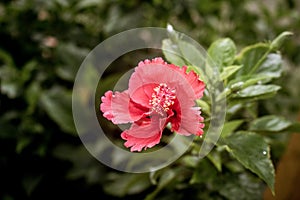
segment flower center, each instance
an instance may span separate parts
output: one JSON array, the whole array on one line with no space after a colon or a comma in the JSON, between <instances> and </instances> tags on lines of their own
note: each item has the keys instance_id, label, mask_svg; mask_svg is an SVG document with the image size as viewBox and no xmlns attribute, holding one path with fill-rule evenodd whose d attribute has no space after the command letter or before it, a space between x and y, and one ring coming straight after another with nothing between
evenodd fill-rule
<instances>
[{"instance_id":1,"label":"flower center","mask_svg":"<svg viewBox=\"0 0 300 200\"><path fill-rule=\"evenodd\" d=\"M176 96L175 94L176 90L169 87L164 83L162 83L153 89L154 91L152 94L152 98L149 102L149 103L152 107L152 111L154 111L161 115L162 115L169 110L170 110L170 108L174 103L175 98L176 100Z\"/></svg>"}]
</instances>

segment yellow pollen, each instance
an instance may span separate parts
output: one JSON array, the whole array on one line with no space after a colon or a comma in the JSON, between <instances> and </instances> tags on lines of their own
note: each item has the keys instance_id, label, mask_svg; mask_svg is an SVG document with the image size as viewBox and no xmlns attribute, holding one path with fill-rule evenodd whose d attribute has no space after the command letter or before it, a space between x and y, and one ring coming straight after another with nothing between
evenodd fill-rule
<instances>
[{"instance_id":1,"label":"yellow pollen","mask_svg":"<svg viewBox=\"0 0 300 200\"><path fill-rule=\"evenodd\" d=\"M169 88L166 83L161 83L161 84L153 89L152 98L149 102L149 103L152 107L152 111L154 111L161 115L165 114L163 113L169 111L171 106L174 105L174 101L176 98L176 90L174 89Z\"/></svg>"}]
</instances>

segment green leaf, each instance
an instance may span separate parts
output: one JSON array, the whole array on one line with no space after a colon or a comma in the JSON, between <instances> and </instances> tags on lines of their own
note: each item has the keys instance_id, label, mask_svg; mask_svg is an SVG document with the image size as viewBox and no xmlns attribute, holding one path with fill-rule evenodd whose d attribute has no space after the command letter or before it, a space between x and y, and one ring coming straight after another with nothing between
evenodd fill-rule
<instances>
[{"instance_id":1,"label":"green leaf","mask_svg":"<svg viewBox=\"0 0 300 200\"><path fill-rule=\"evenodd\" d=\"M4 141L4 139L10 139L14 138L13 139L17 138L20 133L19 130L20 129L12 124L14 123L10 123L10 120L7 120L2 117L4 116L1 116L0 121L0 125L1 129L0 134L0 139Z\"/></svg>"},{"instance_id":2,"label":"green leaf","mask_svg":"<svg viewBox=\"0 0 300 200\"><path fill-rule=\"evenodd\" d=\"M201 68L205 65L205 58L204 58L202 53L193 45L189 43L182 40L178 39L174 41L170 39L167 39L163 41L163 52L165 56L169 62L178 66L181 66L188 65L190 69L194 70L194 71L200 75L200 76L204 74L204 73ZM193 66L193 65L197 64L197 66ZM204 79L203 75L201 78Z\"/></svg>"},{"instance_id":3,"label":"green leaf","mask_svg":"<svg viewBox=\"0 0 300 200\"><path fill-rule=\"evenodd\" d=\"M234 65L230 66L223 68L223 70L220 76L221 76L221 79L224 80L228 78L239 70L242 66L243 65Z\"/></svg>"},{"instance_id":4,"label":"green leaf","mask_svg":"<svg viewBox=\"0 0 300 200\"><path fill-rule=\"evenodd\" d=\"M88 184L92 184L99 183L99 178L102 174L100 173L104 173L101 167L97 166L97 162L91 155L84 146L65 144L61 143L63 144L57 145L53 151L53 156L60 159L65 160L66 160L72 163L72 167L67 171L66 176L67 179L74 180L82 178L84 178Z\"/></svg>"},{"instance_id":5,"label":"green leaf","mask_svg":"<svg viewBox=\"0 0 300 200\"><path fill-rule=\"evenodd\" d=\"M259 44L252 45L247 47L243 49L239 55L238 54L237 60L239 64L243 65L243 66L239 71L237 74L237 76L250 74L251 71L255 66L268 51L269 49L269 45L264 43L257 43Z\"/></svg>"},{"instance_id":6,"label":"green leaf","mask_svg":"<svg viewBox=\"0 0 300 200\"><path fill-rule=\"evenodd\" d=\"M4 61L2 62L9 67L14 68L15 66L15 64L12 57L9 53L6 52L1 49L0 50L0 61Z\"/></svg>"},{"instance_id":7,"label":"green leaf","mask_svg":"<svg viewBox=\"0 0 300 200\"><path fill-rule=\"evenodd\" d=\"M204 81L205 82L206 81L206 77L205 77L203 72L201 68L195 66L189 65L187 67L187 72L193 71L199 76L200 80Z\"/></svg>"},{"instance_id":8,"label":"green leaf","mask_svg":"<svg viewBox=\"0 0 300 200\"><path fill-rule=\"evenodd\" d=\"M273 40L270 46L271 49L274 50L278 50L282 45L285 40L289 37L293 35L293 33L291 32L286 31L282 33L277 37Z\"/></svg>"},{"instance_id":9,"label":"green leaf","mask_svg":"<svg viewBox=\"0 0 300 200\"><path fill-rule=\"evenodd\" d=\"M248 174L242 173L244 174L239 174L238 176L234 175L228 175L225 179L219 186L219 193L227 199L230 200L254 200L261 199L264 189L263 185L261 183L257 178L252 176Z\"/></svg>"},{"instance_id":10,"label":"green leaf","mask_svg":"<svg viewBox=\"0 0 300 200\"><path fill-rule=\"evenodd\" d=\"M63 79L68 81L72 81L74 80L79 67L82 62L89 52L89 50L84 48L80 48L72 43L60 43L56 49L56 54L58 58L62 64L55 68L56 71L55 71L58 76Z\"/></svg>"},{"instance_id":11,"label":"green leaf","mask_svg":"<svg viewBox=\"0 0 300 200\"><path fill-rule=\"evenodd\" d=\"M266 59L259 68L258 68L256 73L259 74L261 74L267 76L271 78L277 78L281 76L282 72L282 59L280 54L269 54Z\"/></svg>"},{"instance_id":12,"label":"green leaf","mask_svg":"<svg viewBox=\"0 0 300 200\"><path fill-rule=\"evenodd\" d=\"M81 0L83 1L79 1L76 5L76 7L78 10L85 9L90 8L88 7L102 6L105 1L103 0Z\"/></svg>"},{"instance_id":13,"label":"green leaf","mask_svg":"<svg viewBox=\"0 0 300 200\"><path fill-rule=\"evenodd\" d=\"M182 66L186 64L184 58L183 58L180 50L178 46L171 41L171 39L164 39L162 43L162 47L163 53L166 59L171 63L178 66Z\"/></svg>"},{"instance_id":14,"label":"green leaf","mask_svg":"<svg viewBox=\"0 0 300 200\"><path fill-rule=\"evenodd\" d=\"M282 131L286 129L293 124L289 121L282 117L277 116L273 115L268 115L270 116L265 116L254 120L250 125L250 130L252 131L256 131L263 132L261 131L273 132L277 132Z\"/></svg>"},{"instance_id":15,"label":"green leaf","mask_svg":"<svg viewBox=\"0 0 300 200\"><path fill-rule=\"evenodd\" d=\"M256 84L261 85L261 84L269 82L271 80L270 77L267 76L262 74L257 74L253 75L245 75L238 77L233 80L229 82L227 88L228 88L233 91L238 91L252 85Z\"/></svg>"},{"instance_id":16,"label":"green leaf","mask_svg":"<svg viewBox=\"0 0 300 200\"><path fill-rule=\"evenodd\" d=\"M275 96L277 94L275 93L267 93L269 94L265 94L253 97L241 98L233 98L231 99L231 103L236 104L240 103L244 103L257 102L259 100L269 99Z\"/></svg>"},{"instance_id":17,"label":"green leaf","mask_svg":"<svg viewBox=\"0 0 300 200\"><path fill-rule=\"evenodd\" d=\"M227 137L222 141L228 146L227 150L242 164L248 169L259 176L259 177L265 181L274 194L274 167L270 158L270 149L267 143L265 142L263 137L254 133L250 132L238 132Z\"/></svg>"},{"instance_id":18,"label":"green leaf","mask_svg":"<svg viewBox=\"0 0 300 200\"><path fill-rule=\"evenodd\" d=\"M41 181L43 177L43 175L24 175L24 178L22 180L22 184L23 188L28 196L31 196L32 192L34 191Z\"/></svg>"},{"instance_id":19,"label":"green leaf","mask_svg":"<svg viewBox=\"0 0 300 200\"><path fill-rule=\"evenodd\" d=\"M201 112L208 114L206 115L211 115L211 112L209 104L205 101L201 99L197 99L196 102L198 107L199 106L201 108Z\"/></svg>"},{"instance_id":20,"label":"green leaf","mask_svg":"<svg viewBox=\"0 0 300 200\"><path fill-rule=\"evenodd\" d=\"M291 132L294 133L300 133L300 122L295 122L291 124L292 125L288 127L285 131Z\"/></svg>"},{"instance_id":21,"label":"green leaf","mask_svg":"<svg viewBox=\"0 0 300 200\"><path fill-rule=\"evenodd\" d=\"M221 134L221 137L226 137L233 133L244 121L245 120L234 120L232 121L226 122L223 127Z\"/></svg>"},{"instance_id":22,"label":"green leaf","mask_svg":"<svg viewBox=\"0 0 300 200\"><path fill-rule=\"evenodd\" d=\"M213 181L217 176L218 171L217 171L216 167L212 166L214 165L206 159L202 159L197 168L195 169L191 179L190 181L190 185L191 184L208 183ZM204 169L206 170L203 170Z\"/></svg>"},{"instance_id":23,"label":"green leaf","mask_svg":"<svg viewBox=\"0 0 300 200\"><path fill-rule=\"evenodd\" d=\"M234 61L234 60L236 53L236 47L233 41L229 38L225 38L223 39L219 39L212 43L208 50L208 54L210 57L219 68L220 69L221 69L226 66L231 65Z\"/></svg>"},{"instance_id":24,"label":"green leaf","mask_svg":"<svg viewBox=\"0 0 300 200\"><path fill-rule=\"evenodd\" d=\"M187 64L189 65L193 64L197 64L198 69L201 70L200 66L201 67L203 67L205 64L205 60L207 60L203 57L203 53L200 52L195 46L190 43L186 42L182 40L179 40L178 43L179 48L181 53L182 54L184 59L185 59Z\"/></svg>"},{"instance_id":25,"label":"green leaf","mask_svg":"<svg viewBox=\"0 0 300 200\"><path fill-rule=\"evenodd\" d=\"M200 78L206 83L208 89L210 90L214 89L216 85L219 85L221 81L220 79L218 67L214 65L212 60L203 49L195 44L192 40L188 40L178 33L173 30L172 26L168 25L169 37L170 39L163 40L163 52L168 61L179 66L185 65L190 66L197 68L196 73L200 74ZM227 64L233 62L233 55L229 60L224 57L223 61ZM236 48L230 48L231 50ZM229 44L228 40L226 40Z\"/></svg>"},{"instance_id":26,"label":"green leaf","mask_svg":"<svg viewBox=\"0 0 300 200\"><path fill-rule=\"evenodd\" d=\"M159 176L160 176L160 172L162 171L152 171L149 173L149 177L151 184L156 185L157 185L157 181Z\"/></svg>"},{"instance_id":27,"label":"green leaf","mask_svg":"<svg viewBox=\"0 0 300 200\"><path fill-rule=\"evenodd\" d=\"M156 195L164 188L169 184L176 178L176 174L174 170L170 169L168 169L163 171L161 176L160 176L158 184L156 189L151 193L146 196L145 200L150 200L155 199Z\"/></svg>"},{"instance_id":28,"label":"green leaf","mask_svg":"<svg viewBox=\"0 0 300 200\"><path fill-rule=\"evenodd\" d=\"M166 170L165 170L162 174L159 180L158 184L158 188L162 189L163 188L171 182L176 176L176 175L175 171L174 171L170 169Z\"/></svg>"},{"instance_id":29,"label":"green leaf","mask_svg":"<svg viewBox=\"0 0 300 200\"><path fill-rule=\"evenodd\" d=\"M28 62L19 70L13 66L5 65L1 68L0 69L1 87L1 91L6 94L11 98L15 98L19 95L21 95L24 90L24 85L26 81L30 80L30 79L32 75L32 71L36 68L37 68L37 62L33 60ZM1 51L0 53L0 60L1 58Z\"/></svg>"},{"instance_id":30,"label":"green leaf","mask_svg":"<svg viewBox=\"0 0 300 200\"><path fill-rule=\"evenodd\" d=\"M118 73L114 73L116 74L111 75L106 78L101 80L98 86L97 90L99 94L99 95L103 95L107 90L113 90L115 86L115 85L122 76L124 74ZM96 97L97 100L100 100L101 96L98 97L100 98ZM96 102L97 106L98 104L99 103L101 102Z\"/></svg>"},{"instance_id":31,"label":"green leaf","mask_svg":"<svg viewBox=\"0 0 300 200\"><path fill-rule=\"evenodd\" d=\"M206 83L206 78L203 69L205 66L205 62L206 60L204 51L199 50L196 46L191 43L186 41L181 38L180 34L174 31L172 26L168 24L169 37L171 38L163 40L162 49L163 53L165 57L169 62L178 66L185 66L183 65L189 66L190 70L192 68L194 71L200 75L202 80Z\"/></svg>"},{"instance_id":32,"label":"green leaf","mask_svg":"<svg viewBox=\"0 0 300 200\"><path fill-rule=\"evenodd\" d=\"M195 168L197 165L199 161L199 157L190 155L187 155L183 157L180 159L180 161L184 166Z\"/></svg>"},{"instance_id":33,"label":"green leaf","mask_svg":"<svg viewBox=\"0 0 300 200\"><path fill-rule=\"evenodd\" d=\"M119 175L114 175L113 180L110 182L105 183L104 189L107 193L112 195L114 196L123 197L126 195L130 195L137 194L143 191L148 188L151 184L149 178L147 174L123 174Z\"/></svg>"},{"instance_id":34,"label":"green leaf","mask_svg":"<svg viewBox=\"0 0 300 200\"><path fill-rule=\"evenodd\" d=\"M168 32L168 35L170 39L167 39L163 40L162 45L162 50L165 57L169 62L175 65L180 66L186 65L186 62L178 45L179 36L177 32L173 29L172 25L168 24L167 28Z\"/></svg>"},{"instance_id":35,"label":"green leaf","mask_svg":"<svg viewBox=\"0 0 300 200\"><path fill-rule=\"evenodd\" d=\"M5 94L10 98L15 98L19 95L20 91L19 79L18 81L18 79L20 74L19 73L18 69L13 66L5 65L0 67L0 71L1 87L1 93ZM1 50L0 52L0 56L2 56L1 54ZM8 60L7 62L9 62Z\"/></svg>"},{"instance_id":36,"label":"green leaf","mask_svg":"<svg viewBox=\"0 0 300 200\"><path fill-rule=\"evenodd\" d=\"M23 85L26 81L30 80L31 76L32 76L32 72L33 70L38 68L38 63L34 60L32 60L28 62L23 66L21 71L20 74L19 80L21 85Z\"/></svg>"},{"instance_id":37,"label":"green leaf","mask_svg":"<svg viewBox=\"0 0 300 200\"><path fill-rule=\"evenodd\" d=\"M221 156L219 151L215 150L216 151L211 151L207 156L209 160L213 163L217 170L220 172L222 171L222 161Z\"/></svg>"},{"instance_id":38,"label":"green leaf","mask_svg":"<svg viewBox=\"0 0 300 200\"><path fill-rule=\"evenodd\" d=\"M17 142L16 149L16 153L21 153L23 149L27 147L32 141L31 142L31 138L27 137L22 136L24 137L19 138Z\"/></svg>"},{"instance_id":39,"label":"green leaf","mask_svg":"<svg viewBox=\"0 0 300 200\"><path fill-rule=\"evenodd\" d=\"M245 169L241 163L236 160L231 160L233 161L226 162L225 161L224 166L232 172L235 173L240 173L245 171Z\"/></svg>"},{"instance_id":40,"label":"green leaf","mask_svg":"<svg viewBox=\"0 0 300 200\"><path fill-rule=\"evenodd\" d=\"M59 125L62 130L68 133L75 134L76 134L76 132L72 115L71 100L71 93L58 87L54 87L56 88L53 88L49 91L42 93L41 98L41 102L45 110L51 119Z\"/></svg>"},{"instance_id":41,"label":"green leaf","mask_svg":"<svg viewBox=\"0 0 300 200\"><path fill-rule=\"evenodd\" d=\"M276 85L252 85L250 86L245 88L239 91L235 94L234 93L233 97L242 98L256 97L261 95L272 94L277 92L281 87Z\"/></svg>"},{"instance_id":42,"label":"green leaf","mask_svg":"<svg viewBox=\"0 0 300 200\"><path fill-rule=\"evenodd\" d=\"M24 94L27 104L28 104L27 109L27 114L32 114L34 111L37 105L37 103L39 99L41 92L41 87L39 82L35 81L34 81L29 85L25 91L25 96Z\"/></svg>"},{"instance_id":43,"label":"green leaf","mask_svg":"<svg viewBox=\"0 0 300 200\"><path fill-rule=\"evenodd\" d=\"M228 118L232 118L230 117L239 111L244 107L242 103L230 102L227 106L227 108L226 106L227 112L226 110Z\"/></svg>"}]
</instances>

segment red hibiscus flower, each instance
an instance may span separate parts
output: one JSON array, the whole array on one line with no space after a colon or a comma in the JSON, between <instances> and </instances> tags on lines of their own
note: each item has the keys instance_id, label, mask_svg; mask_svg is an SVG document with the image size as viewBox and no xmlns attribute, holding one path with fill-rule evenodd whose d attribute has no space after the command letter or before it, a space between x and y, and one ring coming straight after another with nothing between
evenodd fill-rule
<instances>
[{"instance_id":1,"label":"red hibiscus flower","mask_svg":"<svg viewBox=\"0 0 300 200\"><path fill-rule=\"evenodd\" d=\"M150 148L159 143L164 129L169 122L171 125L171 131L175 131L177 134L186 135L194 134L198 136L203 135L203 117L200 116L201 112L199 107L195 107L195 100L202 97L205 85L194 71L187 72L187 66L180 67L167 63L161 58L155 58L151 60L146 60L139 63L131 77L130 77L128 90L121 92L117 92L107 91L101 99L102 101L100 108L103 113L103 116L115 124L132 123L131 128L121 133L121 137L126 141L124 145L132 151L140 151L144 148Z\"/></svg>"}]
</instances>

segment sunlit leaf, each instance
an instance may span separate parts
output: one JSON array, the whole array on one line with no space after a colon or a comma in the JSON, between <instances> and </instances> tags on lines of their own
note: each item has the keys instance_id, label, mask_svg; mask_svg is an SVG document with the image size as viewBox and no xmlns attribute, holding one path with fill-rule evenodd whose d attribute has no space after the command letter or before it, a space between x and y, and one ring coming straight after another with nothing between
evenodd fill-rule
<instances>
[{"instance_id":1,"label":"sunlit leaf","mask_svg":"<svg viewBox=\"0 0 300 200\"><path fill-rule=\"evenodd\" d=\"M211 151L207 156L209 160L213 163L217 170L220 172L222 171L222 162L221 155L219 151L215 150L216 151Z\"/></svg>"},{"instance_id":2,"label":"sunlit leaf","mask_svg":"<svg viewBox=\"0 0 300 200\"><path fill-rule=\"evenodd\" d=\"M180 66L186 65L183 57L178 46L174 44L173 43L170 39L165 39L164 41L163 39L162 47L163 53L168 62L169 62L175 65Z\"/></svg>"},{"instance_id":3,"label":"sunlit leaf","mask_svg":"<svg viewBox=\"0 0 300 200\"><path fill-rule=\"evenodd\" d=\"M33 70L38 68L38 64L37 61L33 60L30 61L23 66L21 71L20 74L19 81L20 81L22 85L31 78L32 74L32 72Z\"/></svg>"},{"instance_id":4,"label":"sunlit leaf","mask_svg":"<svg viewBox=\"0 0 300 200\"><path fill-rule=\"evenodd\" d=\"M17 97L19 95L20 89L20 85L18 80L19 74L19 73L18 69L12 66L4 65L5 66L1 66L0 70L1 88L1 93L5 94L10 98L12 99Z\"/></svg>"},{"instance_id":5,"label":"sunlit leaf","mask_svg":"<svg viewBox=\"0 0 300 200\"><path fill-rule=\"evenodd\" d=\"M226 162L225 161L224 166L232 172L235 173L240 173L245 171L245 169L241 163L236 160L231 160L233 161Z\"/></svg>"},{"instance_id":6,"label":"sunlit leaf","mask_svg":"<svg viewBox=\"0 0 300 200\"><path fill-rule=\"evenodd\" d=\"M197 105L201 108L201 112L203 112L209 115L211 114L210 106L209 106L207 102L201 99L197 99L199 100L196 100Z\"/></svg>"},{"instance_id":7,"label":"sunlit leaf","mask_svg":"<svg viewBox=\"0 0 300 200\"><path fill-rule=\"evenodd\" d=\"M225 38L223 39L219 39L212 43L208 50L208 54L210 57L219 68L221 70L223 70L223 67L231 65L234 61L234 60L236 53L236 47L233 41L229 38Z\"/></svg>"},{"instance_id":8,"label":"sunlit leaf","mask_svg":"<svg viewBox=\"0 0 300 200\"><path fill-rule=\"evenodd\" d=\"M80 10L80 9L84 9L95 6L99 6L103 4L105 2L102 0L81 0L83 1L79 1L76 5L76 8Z\"/></svg>"},{"instance_id":9,"label":"sunlit leaf","mask_svg":"<svg viewBox=\"0 0 300 200\"><path fill-rule=\"evenodd\" d=\"M234 79L228 83L228 88L229 88L233 91L237 91L245 88L249 86L257 84L260 85L264 83L266 83L270 81L271 80L269 76L262 74L256 74L254 75L246 75L238 77Z\"/></svg>"},{"instance_id":10,"label":"sunlit leaf","mask_svg":"<svg viewBox=\"0 0 300 200\"><path fill-rule=\"evenodd\" d=\"M247 47L243 49L239 55L238 54L237 60L239 64L243 65L243 66L239 71L237 74L237 76L243 75L247 75L254 67L269 49L269 45L264 43L257 43L259 44L252 45Z\"/></svg>"},{"instance_id":11,"label":"sunlit leaf","mask_svg":"<svg viewBox=\"0 0 300 200\"><path fill-rule=\"evenodd\" d=\"M264 116L255 120L251 122L250 129L250 130L255 131L261 131L274 132L278 132L288 128L288 127L292 125L292 122L291 122L287 120L283 117L272 115L268 115L270 116Z\"/></svg>"},{"instance_id":12,"label":"sunlit leaf","mask_svg":"<svg viewBox=\"0 0 300 200\"><path fill-rule=\"evenodd\" d=\"M198 73L203 81L206 82L206 79L204 71L208 73L206 67L205 66L205 62L206 60L204 51L202 51L193 45L193 44L180 39L178 35L175 31L171 31L170 34L170 38L172 39L167 39L163 40L163 44L162 47L163 53L167 60L169 62L178 66L185 66L183 65L189 66L189 68L194 70L197 74Z\"/></svg>"},{"instance_id":13,"label":"sunlit leaf","mask_svg":"<svg viewBox=\"0 0 300 200\"><path fill-rule=\"evenodd\" d=\"M181 53L182 54L184 59L190 64L196 65L199 69L200 70L204 67L206 58L203 56L203 52L202 52L198 49L192 44L188 42L181 40L179 40L178 43L179 48Z\"/></svg>"},{"instance_id":14,"label":"sunlit leaf","mask_svg":"<svg viewBox=\"0 0 300 200\"><path fill-rule=\"evenodd\" d=\"M180 163L181 161L183 165L194 168L196 167L199 161L199 158L196 156L187 155L181 158L183 159L180 159Z\"/></svg>"},{"instance_id":15,"label":"sunlit leaf","mask_svg":"<svg viewBox=\"0 0 300 200\"><path fill-rule=\"evenodd\" d=\"M263 75L268 76L271 78L277 78L281 76L282 70L282 59L280 55L281 54L269 54L266 59L259 68L258 68L256 73L258 74L262 74Z\"/></svg>"},{"instance_id":16,"label":"sunlit leaf","mask_svg":"<svg viewBox=\"0 0 300 200\"><path fill-rule=\"evenodd\" d=\"M35 109L37 105L37 103L39 99L41 92L42 91L40 86L38 82L32 82L27 88L25 92L25 98L28 104L27 111L28 114L31 114Z\"/></svg>"},{"instance_id":17,"label":"sunlit leaf","mask_svg":"<svg viewBox=\"0 0 300 200\"><path fill-rule=\"evenodd\" d=\"M275 85L251 85L253 86L246 87L246 88L239 91L235 94L234 93L233 97L244 98L254 97L262 95L275 93L282 87Z\"/></svg>"},{"instance_id":18,"label":"sunlit leaf","mask_svg":"<svg viewBox=\"0 0 300 200\"><path fill-rule=\"evenodd\" d=\"M285 40L289 37L293 35L293 33L291 32L286 31L282 33L278 36L271 42L270 47L273 50L278 50L282 45Z\"/></svg>"},{"instance_id":19,"label":"sunlit leaf","mask_svg":"<svg viewBox=\"0 0 300 200\"><path fill-rule=\"evenodd\" d=\"M221 79L224 80L228 78L236 72L243 66L240 65L232 65L234 66L230 66L223 68L223 71L220 76L221 76Z\"/></svg>"}]
</instances>

